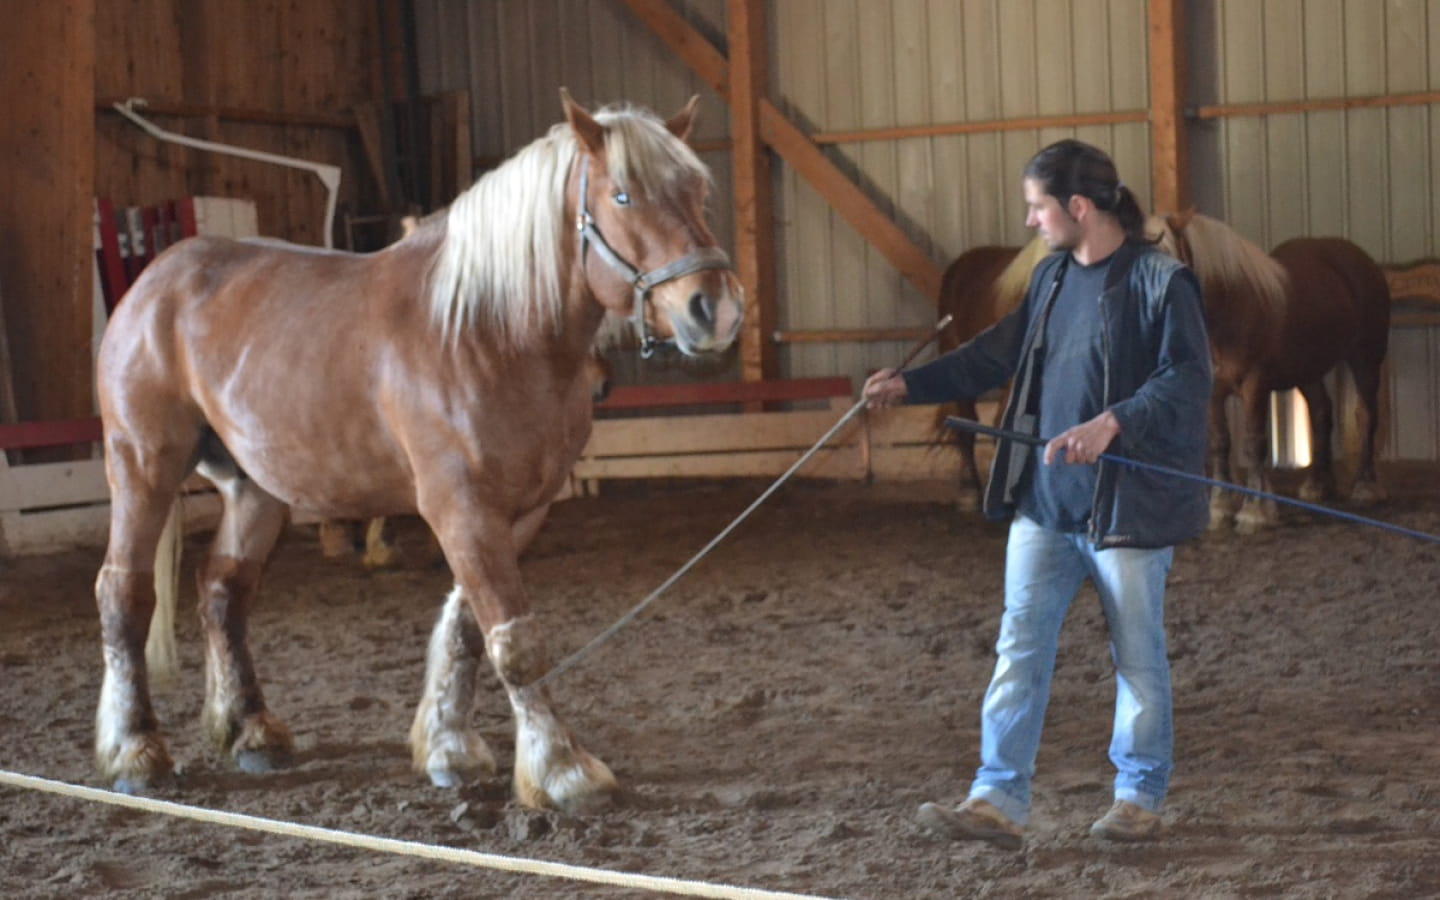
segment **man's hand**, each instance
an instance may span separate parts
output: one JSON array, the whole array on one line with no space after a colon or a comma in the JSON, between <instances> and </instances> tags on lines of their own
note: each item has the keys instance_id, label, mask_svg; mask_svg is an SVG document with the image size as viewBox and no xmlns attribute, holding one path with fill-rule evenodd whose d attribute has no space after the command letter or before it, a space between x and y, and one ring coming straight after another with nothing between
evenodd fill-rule
<instances>
[{"instance_id":1,"label":"man's hand","mask_svg":"<svg viewBox=\"0 0 1440 900\"><path fill-rule=\"evenodd\" d=\"M907 390L904 380L895 370L886 368L876 371L866 381L861 394L866 399L868 408L887 408L900 404L906 398Z\"/></svg>"},{"instance_id":2,"label":"man's hand","mask_svg":"<svg viewBox=\"0 0 1440 900\"><path fill-rule=\"evenodd\" d=\"M1064 462L1088 464L1096 462L1120 431L1119 423L1110 411L1106 410L1092 419L1069 429L1049 441L1045 448L1043 459L1046 465L1051 464L1057 454L1063 454Z\"/></svg>"}]
</instances>

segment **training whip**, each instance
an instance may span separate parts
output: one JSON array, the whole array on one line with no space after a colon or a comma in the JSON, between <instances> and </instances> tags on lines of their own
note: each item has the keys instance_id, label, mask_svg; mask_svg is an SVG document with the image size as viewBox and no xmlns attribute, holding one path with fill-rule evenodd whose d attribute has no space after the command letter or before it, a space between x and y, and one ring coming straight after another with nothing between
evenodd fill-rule
<instances>
[{"instance_id":1,"label":"training whip","mask_svg":"<svg viewBox=\"0 0 1440 900\"><path fill-rule=\"evenodd\" d=\"M1307 511L1377 528L1432 543L1440 543L1438 536L1323 506L1198 475L1163 465L1145 462L1109 453L1101 453L1099 459L1134 468L1147 470L1239 493L1296 507ZM945 425L950 428L1014 441L1033 446L1043 446L1049 443L1047 439L1014 431L987 426L972 420L952 416L945 419Z\"/></svg>"}]
</instances>

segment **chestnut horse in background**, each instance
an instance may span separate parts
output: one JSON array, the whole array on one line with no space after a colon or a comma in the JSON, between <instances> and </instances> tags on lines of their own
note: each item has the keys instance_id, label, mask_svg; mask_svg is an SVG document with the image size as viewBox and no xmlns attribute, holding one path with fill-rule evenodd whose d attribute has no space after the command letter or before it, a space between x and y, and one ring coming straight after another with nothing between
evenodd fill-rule
<instances>
[{"instance_id":1,"label":"chestnut horse in background","mask_svg":"<svg viewBox=\"0 0 1440 900\"><path fill-rule=\"evenodd\" d=\"M106 668L97 713L96 763L119 790L141 790L167 777L174 768L149 696L145 638L166 574L156 564L157 545L181 482L196 468L219 489L225 508L208 558L198 566L199 610L206 641L205 729L243 771L268 771L292 755L290 731L266 706L246 640L246 621L264 565L292 505L338 520L418 512L436 535L455 581L429 643L424 688L409 737L415 766L438 785L453 785L496 761L469 720L482 647L508 695L516 722L513 791L524 805L580 809L616 786L610 769L582 748L535 681L550 668L540 622L532 612L516 558L535 533L591 432L592 386L584 371L606 313L630 317L644 344L668 337L687 355L723 351L734 341L743 311L738 282L703 217L710 173L684 141L692 123L696 99L667 122L630 106L589 113L561 92L566 119L460 195L447 211L380 252L361 255L203 237L179 243L148 266L108 325L96 367L112 510L109 546L96 585Z\"/></svg>"},{"instance_id":2,"label":"chestnut horse in background","mask_svg":"<svg viewBox=\"0 0 1440 900\"><path fill-rule=\"evenodd\" d=\"M1022 247L988 245L975 248L960 255L945 269L937 302L939 316L950 314L954 319L941 333L938 343L941 354L953 350L993 324L1018 305L1023 298L1034 266L1050 252L1044 241L1037 237ZM975 421L978 414L975 400L965 400L941 405L937 413L937 430L955 443L960 458L958 506L971 511L980 509L982 488L974 451L975 437L973 433L945 428L944 418L952 415Z\"/></svg>"},{"instance_id":3,"label":"chestnut horse in background","mask_svg":"<svg viewBox=\"0 0 1440 900\"><path fill-rule=\"evenodd\" d=\"M1228 397L1237 396L1240 409L1238 463L1246 472L1245 486L1269 493L1267 418L1270 392L1298 388L1307 403L1311 428L1311 462L1299 492L1303 500L1324 500L1336 493L1332 461L1333 404L1322 379L1340 364L1350 371L1359 401L1360 452L1350 500L1368 504L1384 497L1373 467L1382 369L1388 348L1391 295L1382 269L1363 249L1348 240L1333 237L1297 238L1283 242L1268 254L1220 220L1192 212L1164 217L1160 246L1189 265L1200 280L1214 365L1215 385L1210 414L1209 470L1214 478L1231 482L1231 426L1227 415ZM1233 514L1237 531L1252 531L1276 522L1275 503L1248 496L1234 513L1231 492L1212 490L1211 525L1216 528Z\"/></svg>"}]
</instances>

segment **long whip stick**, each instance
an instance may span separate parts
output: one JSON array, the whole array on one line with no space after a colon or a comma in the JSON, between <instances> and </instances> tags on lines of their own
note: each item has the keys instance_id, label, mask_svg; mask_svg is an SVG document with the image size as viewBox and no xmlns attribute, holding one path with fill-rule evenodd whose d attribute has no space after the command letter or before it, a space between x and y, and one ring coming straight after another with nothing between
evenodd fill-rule
<instances>
[{"instance_id":1,"label":"long whip stick","mask_svg":"<svg viewBox=\"0 0 1440 900\"><path fill-rule=\"evenodd\" d=\"M849 410L755 500L701 549L646 597L586 644L563 660L539 678L525 686L521 690L534 690L567 671L631 623L651 604L692 568L760 506L855 416L867 403L863 395ZM953 317L947 314L938 321L931 333L914 346L895 369L897 373L904 370L951 322Z\"/></svg>"},{"instance_id":2,"label":"long whip stick","mask_svg":"<svg viewBox=\"0 0 1440 900\"><path fill-rule=\"evenodd\" d=\"M1134 468L1146 470L1300 508L1307 511L1377 528L1432 543L1440 543L1440 536L1434 535L1332 508L1199 475L1163 465L1145 462L1109 453L1101 453L1100 459ZM945 425L950 428L1014 441L1033 446L1043 446L1049 443L1047 439L1011 430L996 428L967 419L952 416L945 419Z\"/></svg>"}]
</instances>

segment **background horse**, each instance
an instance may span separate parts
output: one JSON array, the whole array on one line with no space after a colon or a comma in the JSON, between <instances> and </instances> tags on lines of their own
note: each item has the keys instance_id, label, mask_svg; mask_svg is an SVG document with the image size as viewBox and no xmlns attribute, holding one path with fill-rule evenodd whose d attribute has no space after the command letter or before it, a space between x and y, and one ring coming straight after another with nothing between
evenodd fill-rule
<instances>
[{"instance_id":1,"label":"background horse","mask_svg":"<svg viewBox=\"0 0 1440 900\"><path fill-rule=\"evenodd\" d=\"M201 237L177 244L147 267L108 326L96 366L112 507L109 547L95 586L106 662L97 718L96 763L119 790L139 790L167 776L173 767L150 700L143 644L163 572L151 571L168 511L182 481L194 467L217 485L225 507L208 559L198 566L199 609L206 640L205 729L243 770L263 771L285 763L293 751L289 731L265 704L246 641L246 614L290 504L336 519L419 512L437 537L455 580L429 644L423 693L409 734L414 764L437 784L450 785L496 763L469 719L482 646L508 695L516 719L514 791L524 805L578 808L614 789L613 774L581 746L534 683L550 665L516 562L588 439L593 401L585 363L606 312L629 316L643 336L668 336L688 355L725 350L742 318L738 284L703 217L709 173L686 143L696 99L668 122L627 106L588 113L562 92L566 121L488 174L407 238L371 255L357 255Z\"/></svg>"},{"instance_id":2,"label":"background horse","mask_svg":"<svg viewBox=\"0 0 1440 900\"><path fill-rule=\"evenodd\" d=\"M1340 363L1351 371L1361 403L1362 447L1351 499L1363 503L1383 496L1373 471L1380 371L1388 343L1389 292L1382 270L1355 244L1338 238L1300 238L1285 242L1269 255L1223 223L1207 216L1189 213L1147 219L1147 233L1159 239L1160 248L1184 260L1200 278L1216 379L1210 418L1210 469L1213 476L1228 482L1232 477L1228 397L1239 394L1242 413L1240 458L1250 488L1268 491L1266 427L1269 392L1298 386L1310 409L1313 460L1300 493L1309 500L1324 499L1334 492L1331 444L1333 408L1322 378ZM981 247L961 255L946 270L939 299L939 312L955 315L955 321L942 337L942 349L952 349L993 323L1021 302L1033 267L1047 252L1042 241L1034 239L1023 248ZM1237 528L1245 532L1274 522L1274 505L1248 499L1235 513L1229 491L1212 491L1212 527L1220 527L1234 514ZM978 505L979 485L971 434L954 434L960 454L961 505ZM961 404L957 414L974 419L974 404Z\"/></svg>"},{"instance_id":3,"label":"background horse","mask_svg":"<svg viewBox=\"0 0 1440 900\"><path fill-rule=\"evenodd\" d=\"M1298 388L1306 400L1311 426L1311 461L1299 494L1306 500L1323 500L1335 494L1331 440L1334 408L1322 378L1341 364L1351 373L1359 401L1360 452L1350 499L1369 503L1383 496L1373 469L1382 365L1388 349L1390 295L1384 273L1368 254L1349 240L1331 237L1290 239L1268 254L1220 221L1197 213L1166 216L1160 246L1187 262L1201 281L1216 381L1210 413L1210 471L1218 480L1231 481L1231 425L1227 415L1228 397L1239 397L1239 463L1246 472L1246 487L1269 492L1267 416L1270 392ZM1276 521L1275 504L1247 497L1234 517L1237 530L1249 531ZM1212 528L1225 521L1232 511L1232 494L1215 488L1211 504Z\"/></svg>"},{"instance_id":4,"label":"background horse","mask_svg":"<svg viewBox=\"0 0 1440 900\"><path fill-rule=\"evenodd\" d=\"M938 344L941 354L955 349L997 321L1019 304L1027 288L1033 267L1050 252L1042 239L1036 237L1023 247L981 246L961 254L945 269L937 302L939 317L950 314L954 319L941 333ZM936 422L937 433L954 442L960 456L958 505L965 510L979 510L982 494L980 476L974 453L975 434L944 427L944 417L954 415L974 421L978 416L975 400L966 400L939 406Z\"/></svg>"}]
</instances>

